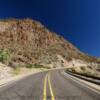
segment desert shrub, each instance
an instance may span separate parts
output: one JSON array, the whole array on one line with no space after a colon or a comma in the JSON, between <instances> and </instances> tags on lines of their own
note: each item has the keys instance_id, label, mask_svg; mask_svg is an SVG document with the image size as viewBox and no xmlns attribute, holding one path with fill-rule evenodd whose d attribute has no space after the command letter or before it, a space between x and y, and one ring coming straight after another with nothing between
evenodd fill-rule
<instances>
[{"instance_id":1,"label":"desert shrub","mask_svg":"<svg viewBox=\"0 0 100 100\"><path fill-rule=\"evenodd\" d=\"M87 71L87 72L82 73L83 75L88 76L95 76L95 74L91 72Z\"/></svg>"},{"instance_id":2,"label":"desert shrub","mask_svg":"<svg viewBox=\"0 0 100 100\"><path fill-rule=\"evenodd\" d=\"M43 65L35 64L34 63L34 68L43 68L44 66Z\"/></svg>"},{"instance_id":3,"label":"desert shrub","mask_svg":"<svg viewBox=\"0 0 100 100\"><path fill-rule=\"evenodd\" d=\"M10 54L8 50L0 50L0 62L5 63L9 60L10 56Z\"/></svg>"},{"instance_id":4,"label":"desert shrub","mask_svg":"<svg viewBox=\"0 0 100 100\"><path fill-rule=\"evenodd\" d=\"M38 64L28 64L27 63L26 68L43 68L50 69L50 67L48 67Z\"/></svg>"},{"instance_id":5,"label":"desert shrub","mask_svg":"<svg viewBox=\"0 0 100 100\"><path fill-rule=\"evenodd\" d=\"M71 69L69 68L67 68L66 71L71 71Z\"/></svg>"},{"instance_id":6,"label":"desert shrub","mask_svg":"<svg viewBox=\"0 0 100 100\"><path fill-rule=\"evenodd\" d=\"M21 72L20 67L15 67L14 70L14 72L12 72L16 75L19 75Z\"/></svg>"},{"instance_id":7,"label":"desert shrub","mask_svg":"<svg viewBox=\"0 0 100 100\"><path fill-rule=\"evenodd\" d=\"M92 67L90 66L88 66L86 67L92 70Z\"/></svg>"},{"instance_id":8,"label":"desert shrub","mask_svg":"<svg viewBox=\"0 0 100 100\"><path fill-rule=\"evenodd\" d=\"M80 67L81 70L84 71L87 69L84 67Z\"/></svg>"},{"instance_id":9,"label":"desert shrub","mask_svg":"<svg viewBox=\"0 0 100 100\"><path fill-rule=\"evenodd\" d=\"M72 72L76 72L76 71L73 67L71 70Z\"/></svg>"},{"instance_id":10,"label":"desert shrub","mask_svg":"<svg viewBox=\"0 0 100 100\"><path fill-rule=\"evenodd\" d=\"M76 72L75 68L70 68L66 69L66 71L75 72Z\"/></svg>"},{"instance_id":11,"label":"desert shrub","mask_svg":"<svg viewBox=\"0 0 100 100\"><path fill-rule=\"evenodd\" d=\"M27 66L25 67L29 68L33 68L33 65L31 64L27 64Z\"/></svg>"}]
</instances>

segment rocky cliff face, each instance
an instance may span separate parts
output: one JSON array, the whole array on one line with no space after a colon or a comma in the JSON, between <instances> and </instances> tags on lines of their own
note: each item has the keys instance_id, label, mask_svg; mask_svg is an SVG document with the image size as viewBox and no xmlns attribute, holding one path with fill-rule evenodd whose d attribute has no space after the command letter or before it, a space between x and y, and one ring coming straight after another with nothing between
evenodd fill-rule
<instances>
[{"instance_id":1,"label":"rocky cliff face","mask_svg":"<svg viewBox=\"0 0 100 100\"><path fill-rule=\"evenodd\" d=\"M8 64L12 66L16 66L18 64L23 65L35 63L41 63L52 64L50 63L55 62L58 60L57 55L63 56L62 57L66 60L71 60L72 58L85 60L87 61L91 61L96 59L91 57L87 56L79 51L78 49L69 42L62 37L53 32L49 31L45 26L38 22L31 19L24 19L20 20L16 19L7 19L5 20L1 20L0 23L0 50L5 50L5 49L9 51L10 53L10 57L8 63Z\"/></svg>"}]
</instances>

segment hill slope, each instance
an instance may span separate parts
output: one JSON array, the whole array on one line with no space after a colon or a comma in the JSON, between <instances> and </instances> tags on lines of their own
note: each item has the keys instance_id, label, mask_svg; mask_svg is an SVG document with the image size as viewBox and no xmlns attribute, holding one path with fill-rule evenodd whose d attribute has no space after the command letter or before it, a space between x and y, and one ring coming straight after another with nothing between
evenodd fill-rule
<instances>
[{"instance_id":1,"label":"hill slope","mask_svg":"<svg viewBox=\"0 0 100 100\"><path fill-rule=\"evenodd\" d=\"M88 56L81 52L74 46L68 41L64 39L64 38L49 30L43 25L39 22L35 21L31 19L21 19L23 20L15 19L7 19L5 20L1 20L0 23L0 51L2 55L2 52L7 52L7 54L9 54L8 60L3 61L2 57L1 56L1 61L13 67L18 65L25 66L28 64L38 63L43 64L43 63L48 64L54 63L60 60L58 56L60 56L64 59L68 61L74 58L76 59L80 59L89 62L98 60L96 58Z\"/></svg>"}]
</instances>

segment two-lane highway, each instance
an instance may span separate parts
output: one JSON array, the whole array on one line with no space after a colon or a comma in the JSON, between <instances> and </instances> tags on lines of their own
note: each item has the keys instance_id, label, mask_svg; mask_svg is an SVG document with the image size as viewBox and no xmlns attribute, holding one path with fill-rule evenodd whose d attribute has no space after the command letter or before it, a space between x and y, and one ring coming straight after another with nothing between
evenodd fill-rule
<instances>
[{"instance_id":1,"label":"two-lane highway","mask_svg":"<svg viewBox=\"0 0 100 100\"><path fill-rule=\"evenodd\" d=\"M0 100L100 100L100 95L97 94L93 91L87 88L82 86L82 85L77 83L70 78L69 76L65 76L61 74L61 71L63 70L51 70L53 71L42 72L28 76L16 82L13 82L8 85L7 85L0 87Z\"/></svg>"}]
</instances>

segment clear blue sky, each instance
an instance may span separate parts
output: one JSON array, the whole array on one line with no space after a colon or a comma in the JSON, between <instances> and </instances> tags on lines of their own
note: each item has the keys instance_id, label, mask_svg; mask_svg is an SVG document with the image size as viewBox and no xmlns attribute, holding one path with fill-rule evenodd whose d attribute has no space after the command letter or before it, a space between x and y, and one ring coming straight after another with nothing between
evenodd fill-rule
<instances>
[{"instance_id":1,"label":"clear blue sky","mask_svg":"<svg viewBox=\"0 0 100 100\"><path fill-rule=\"evenodd\" d=\"M7 18L11 17L20 18L25 18L29 17L40 21L44 24L50 29L62 35L67 39L73 43L75 45L82 51L87 53L91 55L100 57L100 0L0 0L0 18Z\"/></svg>"}]
</instances>

